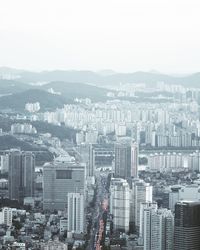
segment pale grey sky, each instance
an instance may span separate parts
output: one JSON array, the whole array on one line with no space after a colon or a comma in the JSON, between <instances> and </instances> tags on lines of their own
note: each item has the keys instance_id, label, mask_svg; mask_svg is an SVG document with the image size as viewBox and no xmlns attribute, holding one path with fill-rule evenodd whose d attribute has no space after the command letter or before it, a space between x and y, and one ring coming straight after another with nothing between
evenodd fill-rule
<instances>
[{"instance_id":1,"label":"pale grey sky","mask_svg":"<svg viewBox=\"0 0 200 250\"><path fill-rule=\"evenodd\" d=\"M7 66L34 70L53 69L86 69L90 70L111 69L123 72L154 69L163 72L184 73L200 71L200 0L194 0L76 0L0 0L0 66Z\"/></svg>"}]
</instances>

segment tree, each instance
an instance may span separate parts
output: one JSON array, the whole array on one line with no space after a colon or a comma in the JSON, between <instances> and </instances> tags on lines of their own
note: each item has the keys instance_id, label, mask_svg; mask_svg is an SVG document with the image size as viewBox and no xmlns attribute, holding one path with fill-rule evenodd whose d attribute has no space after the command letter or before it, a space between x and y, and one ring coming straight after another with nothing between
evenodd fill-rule
<instances>
[{"instance_id":1,"label":"tree","mask_svg":"<svg viewBox=\"0 0 200 250\"><path fill-rule=\"evenodd\" d=\"M22 228L22 224L17 220L13 220L13 226L14 226L16 230L20 230Z\"/></svg>"}]
</instances>

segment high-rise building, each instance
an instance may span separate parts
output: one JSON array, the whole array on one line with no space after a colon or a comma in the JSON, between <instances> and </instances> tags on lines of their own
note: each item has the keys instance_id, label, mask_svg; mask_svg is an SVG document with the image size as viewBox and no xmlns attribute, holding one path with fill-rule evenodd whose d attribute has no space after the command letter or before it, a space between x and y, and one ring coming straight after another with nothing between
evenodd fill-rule
<instances>
[{"instance_id":1,"label":"high-rise building","mask_svg":"<svg viewBox=\"0 0 200 250\"><path fill-rule=\"evenodd\" d=\"M34 193L35 173L35 156L30 152L23 152L22 155L22 159L23 179L24 193L24 197L34 197Z\"/></svg>"},{"instance_id":2,"label":"high-rise building","mask_svg":"<svg viewBox=\"0 0 200 250\"><path fill-rule=\"evenodd\" d=\"M84 231L84 198L83 194L77 193L68 193L68 231L70 231L76 233L83 233Z\"/></svg>"},{"instance_id":3,"label":"high-rise building","mask_svg":"<svg viewBox=\"0 0 200 250\"><path fill-rule=\"evenodd\" d=\"M151 145L152 139L152 127L153 127L151 122L148 122L145 127L145 144L147 145Z\"/></svg>"},{"instance_id":4,"label":"high-rise building","mask_svg":"<svg viewBox=\"0 0 200 250\"><path fill-rule=\"evenodd\" d=\"M129 228L130 216L130 190L129 185L126 180L119 178L113 178L112 180L111 178L110 195L110 211L113 216L113 223L114 229L118 229L123 231L128 232Z\"/></svg>"},{"instance_id":5,"label":"high-rise building","mask_svg":"<svg viewBox=\"0 0 200 250\"><path fill-rule=\"evenodd\" d=\"M0 155L0 169L1 173L8 173L9 163L9 158L8 154L2 154L4 155Z\"/></svg>"},{"instance_id":6,"label":"high-rise building","mask_svg":"<svg viewBox=\"0 0 200 250\"><path fill-rule=\"evenodd\" d=\"M12 208L4 207L0 213L0 224L4 224L8 226L12 226Z\"/></svg>"},{"instance_id":7,"label":"high-rise building","mask_svg":"<svg viewBox=\"0 0 200 250\"><path fill-rule=\"evenodd\" d=\"M95 164L95 155L94 148L92 144L89 144L89 162L87 170L87 176L94 176L95 174L96 167Z\"/></svg>"},{"instance_id":8,"label":"high-rise building","mask_svg":"<svg viewBox=\"0 0 200 250\"><path fill-rule=\"evenodd\" d=\"M144 208L144 250L173 250L174 226L174 219L173 215L171 211L166 209L158 209L155 207L150 207L148 208Z\"/></svg>"},{"instance_id":9,"label":"high-rise building","mask_svg":"<svg viewBox=\"0 0 200 250\"><path fill-rule=\"evenodd\" d=\"M173 213L175 209L175 205L180 199L180 192L179 192L181 188L181 186L179 185L175 185L170 188L169 197L169 208Z\"/></svg>"},{"instance_id":10,"label":"high-rise building","mask_svg":"<svg viewBox=\"0 0 200 250\"><path fill-rule=\"evenodd\" d=\"M30 152L22 152L18 150L11 150L9 153L9 198L11 199L15 199L21 202L23 202L24 197L34 197L34 189L35 167L35 159L34 155Z\"/></svg>"},{"instance_id":11,"label":"high-rise building","mask_svg":"<svg viewBox=\"0 0 200 250\"><path fill-rule=\"evenodd\" d=\"M200 248L200 202L183 201L179 202L175 205L175 236L174 249L177 250L199 250Z\"/></svg>"},{"instance_id":12,"label":"high-rise building","mask_svg":"<svg viewBox=\"0 0 200 250\"><path fill-rule=\"evenodd\" d=\"M138 144L136 142L132 142L131 147L131 177L137 178L138 177L138 173L139 157L139 151Z\"/></svg>"},{"instance_id":13,"label":"high-rise building","mask_svg":"<svg viewBox=\"0 0 200 250\"><path fill-rule=\"evenodd\" d=\"M142 244L143 246L144 240L144 210L147 209L157 209L157 203L155 202L144 202L140 204L140 221L139 232L140 244Z\"/></svg>"},{"instance_id":14,"label":"high-rise building","mask_svg":"<svg viewBox=\"0 0 200 250\"><path fill-rule=\"evenodd\" d=\"M87 131L85 134L85 142L89 144L97 143L98 135L98 131L96 130L89 130L91 131Z\"/></svg>"},{"instance_id":15,"label":"high-rise building","mask_svg":"<svg viewBox=\"0 0 200 250\"><path fill-rule=\"evenodd\" d=\"M131 222L134 222L137 229L138 230L139 230L140 222L140 207L141 203L148 202L152 203L152 194L153 190L152 186L148 183L144 182L143 180L135 179L134 181L133 179L131 194L131 203L130 210Z\"/></svg>"},{"instance_id":16,"label":"high-rise building","mask_svg":"<svg viewBox=\"0 0 200 250\"><path fill-rule=\"evenodd\" d=\"M160 153L150 154L148 157L148 168L153 171L167 172L174 171L178 171L184 168L184 159L182 154L180 153L172 153L168 152L167 154L165 153Z\"/></svg>"},{"instance_id":17,"label":"high-rise building","mask_svg":"<svg viewBox=\"0 0 200 250\"><path fill-rule=\"evenodd\" d=\"M131 131L131 135L135 142L137 142L139 145L140 141L140 132L138 124L137 123L135 124L134 125Z\"/></svg>"},{"instance_id":18,"label":"high-rise building","mask_svg":"<svg viewBox=\"0 0 200 250\"><path fill-rule=\"evenodd\" d=\"M199 172L200 170L200 152L198 151L191 153L188 157L188 169L190 169L190 170Z\"/></svg>"},{"instance_id":19,"label":"high-rise building","mask_svg":"<svg viewBox=\"0 0 200 250\"><path fill-rule=\"evenodd\" d=\"M68 197L68 193L80 193L84 194L85 182L85 165L77 164L73 162L52 162L54 163L49 163L44 166L43 173L43 209L54 210L54 209L59 210L63 210L67 209Z\"/></svg>"},{"instance_id":20,"label":"high-rise building","mask_svg":"<svg viewBox=\"0 0 200 250\"><path fill-rule=\"evenodd\" d=\"M154 207L151 207L144 209L144 233L143 237L144 243L144 250L151 250L151 244L152 238L151 240L152 234L151 230L152 228L152 217L153 213L156 213L157 209ZM154 233L155 231L158 228L154 228Z\"/></svg>"},{"instance_id":21,"label":"high-rise building","mask_svg":"<svg viewBox=\"0 0 200 250\"><path fill-rule=\"evenodd\" d=\"M95 173L96 169L104 167L112 167L112 165L114 157L114 148L113 144L82 144L77 147L78 155L81 163L82 162L86 164L86 175L87 177L91 177L95 175Z\"/></svg>"},{"instance_id":22,"label":"high-rise building","mask_svg":"<svg viewBox=\"0 0 200 250\"><path fill-rule=\"evenodd\" d=\"M172 186L169 195L169 207L171 211L174 211L175 209L175 204L180 201L185 200L193 201L195 202L199 202L200 200L200 186L197 184L193 184L184 186L176 185Z\"/></svg>"},{"instance_id":23,"label":"high-rise building","mask_svg":"<svg viewBox=\"0 0 200 250\"><path fill-rule=\"evenodd\" d=\"M94 176L95 166L95 155L93 151L93 144L87 144L83 143L77 146L77 150L79 158L79 161L85 163L86 165L86 177L89 177Z\"/></svg>"},{"instance_id":24,"label":"high-rise building","mask_svg":"<svg viewBox=\"0 0 200 250\"><path fill-rule=\"evenodd\" d=\"M115 177L125 178L136 177L137 177L138 173L138 144L134 142L131 143L122 141L115 144Z\"/></svg>"}]
</instances>

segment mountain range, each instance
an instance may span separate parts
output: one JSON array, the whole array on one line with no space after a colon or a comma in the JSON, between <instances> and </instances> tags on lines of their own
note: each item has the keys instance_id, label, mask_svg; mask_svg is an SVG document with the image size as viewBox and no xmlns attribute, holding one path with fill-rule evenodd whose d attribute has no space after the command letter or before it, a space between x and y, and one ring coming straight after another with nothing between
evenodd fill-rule
<instances>
[{"instance_id":1,"label":"mountain range","mask_svg":"<svg viewBox=\"0 0 200 250\"><path fill-rule=\"evenodd\" d=\"M108 91L107 86L117 86L121 83L146 83L146 85L150 87L154 86L155 87L158 82L163 82L167 84L180 84L186 87L200 88L200 73L198 73L186 76L174 76L162 74L154 71L152 72L119 73L109 70L104 70L99 72L83 71L51 71L33 72L8 68L4 68L0 68L0 109L24 110L25 104L28 102L40 102L41 110L52 110L63 107L64 104L74 103L74 98L85 98L89 97L92 101L103 101L108 99L107 94ZM4 78L10 78L10 81Z\"/></svg>"},{"instance_id":2,"label":"mountain range","mask_svg":"<svg viewBox=\"0 0 200 250\"><path fill-rule=\"evenodd\" d=\"M29 102L32 103L39 102L42 111L47 110L52 110L63 107L64 104L69 104L74 103L75 98L89 98L93 101L107 100L107 95L108 90L103 88L98 87L80 83L53 82L40 86L35 86L22 83L18 81L12 80L0 80L0 110L5 109L19 110L20 111L24 110L25 104Z\"/></svg>"},{"instance_id":3,"label":"mountain range","mask_svg":"<svg viewBox=\"0 0 200 250\"><path fill-rule=\"evenodd\" d=\"M35 72L20 70L9 68L4 67L0 69L0 75L5 74L18 75L18 80L24 83L37 82L44 82L61 81L73 83L81 83L94 84L100 86L113 85L117 85L121 83L145 83L150 85L150 86L154 85L158 82L163 82L167 84L178 84L182 85L186 87L192 87L196 88L200 87L200 72L188 75L182 76L175 76L164 74L154 71L148 72L144 72L140 71L132 73L118 73L111 70L105 70L97 72L89 71L65 70L43 71L39 72Z\"/></svg>"}]
</instances>

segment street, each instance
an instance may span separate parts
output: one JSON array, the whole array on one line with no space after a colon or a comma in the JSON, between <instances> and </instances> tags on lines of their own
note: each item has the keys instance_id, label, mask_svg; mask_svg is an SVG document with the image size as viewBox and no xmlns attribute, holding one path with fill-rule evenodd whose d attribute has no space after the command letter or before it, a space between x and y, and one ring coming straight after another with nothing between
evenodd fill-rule
<instances>
[{"instance_id":1,"label":"street","mask_svg":"<svg viewBox=\"0 0 200 250\"><path fill-rule=\"evenodd\" d=\"M93 217L91 233L90 241L87 249L90 250L97 250L101 249L102 244L104 241L105 221L107 213L108 207L108 192L106 189L107 181L107 177L108 177L107 173L103 173L99 172L97 176L96 182L97 186L96 200Z\"/></svg>"}]
</instances>

